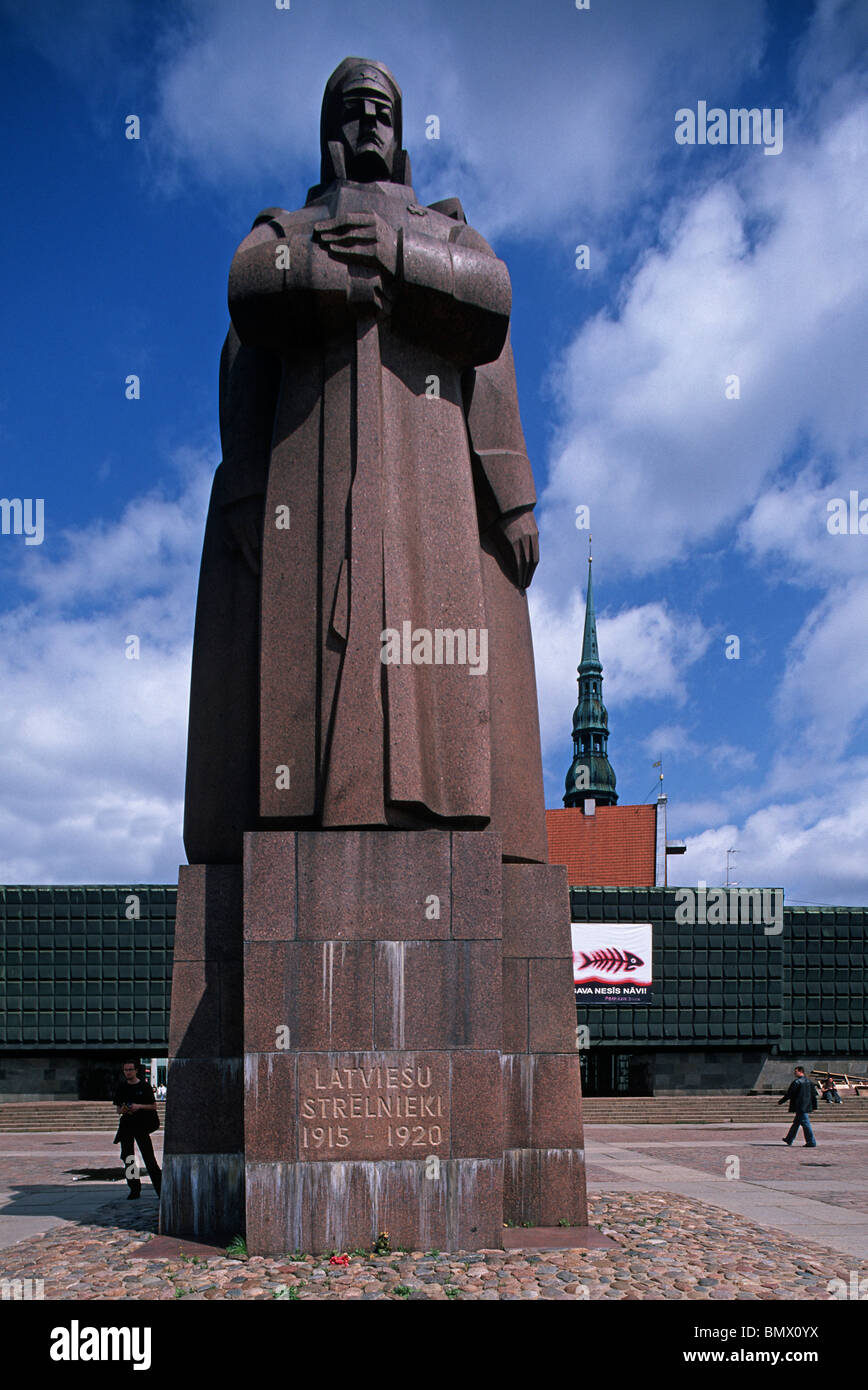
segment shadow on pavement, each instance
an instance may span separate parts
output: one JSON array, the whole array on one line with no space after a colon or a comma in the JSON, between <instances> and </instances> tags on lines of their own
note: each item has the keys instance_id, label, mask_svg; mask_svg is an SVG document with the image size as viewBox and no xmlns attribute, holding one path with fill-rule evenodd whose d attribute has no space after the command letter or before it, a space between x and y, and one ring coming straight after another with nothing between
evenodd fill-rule
<instances>
[{"instance_id":1,"label":"shadow on pavement","mask_svg":"<svg viewBox=\"0 0 868 1390\"><path fill-rule=\"evenodd\" d=\"M36 1184L11 1186L0 1203L0 1223L5 1218L36 1217L56 1217L73 1224L156 1231L159 1205L151 1185L144 1177L140 1199L128 1200L125 1180L113 1184L114 1192L106 1186L103 1190L92 1188L85 1179L72 1186L68 1184Z\"/></svg>"}]
</instances>

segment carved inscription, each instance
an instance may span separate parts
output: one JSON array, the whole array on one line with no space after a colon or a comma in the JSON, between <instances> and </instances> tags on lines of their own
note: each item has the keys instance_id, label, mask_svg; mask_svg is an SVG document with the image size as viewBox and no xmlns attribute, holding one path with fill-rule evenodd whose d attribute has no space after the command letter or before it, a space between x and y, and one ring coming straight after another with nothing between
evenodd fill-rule
<instances>
[{"instance_id":1,"label":"carved inscription","mask_svg":"<svg viewBox=\"0 0 868 1390\"><path fill-rule=\"evenodd\" d=\"M423 1159L430 1154L449 1155L449 1062L447 1054L406 1054L300 1055L299 1066L298 1142L300 1160L399 1158Z\"/></svg>"}]
</instances>

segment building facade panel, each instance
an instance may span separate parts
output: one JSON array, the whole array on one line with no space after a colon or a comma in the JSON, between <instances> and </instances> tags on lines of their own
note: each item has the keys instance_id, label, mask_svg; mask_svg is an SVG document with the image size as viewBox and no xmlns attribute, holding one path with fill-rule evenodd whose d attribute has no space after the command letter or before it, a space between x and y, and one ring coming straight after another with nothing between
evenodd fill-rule
<instances>
[{"instance_id":1,"label":"building facade panel","mask_svg":"<svg viewBox=\"0 0 868 1390\"><path fill-rule=\"evenodd\" d=\"M176 890L173 885L49 886L0 886L0 1099L69 1098L92 1094L102 1097L122 1051L164 1055L167 1041Z\"/></svg>"}]
</instances>

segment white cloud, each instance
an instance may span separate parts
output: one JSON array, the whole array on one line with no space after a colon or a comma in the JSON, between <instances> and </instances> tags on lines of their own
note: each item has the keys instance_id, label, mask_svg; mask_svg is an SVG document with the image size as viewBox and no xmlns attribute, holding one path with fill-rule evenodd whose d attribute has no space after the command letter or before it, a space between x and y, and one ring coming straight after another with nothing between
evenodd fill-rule
<instances>
[{"instance_id":1,"label":"white cloud","mask_svg":"<svg viewBox=\"0 0 868 1390\"><path fill-rule=\"evenodd\" d=\"M816 120L833 118L854 103L868 84L868 11L862 0L817 0L816 7L796 52L794 67L801 100Z\"/></svg>"},{"instance_id":2,"label":"white cloud","mask_svg":"<svg viewBox=\"0 0 868 1390\"><path fill-rule=\"evenodd\" d=\"M683 724L666 724L656 727L642 742L642 746L649 755L653 754L658 758L671 754L681 763L688 759L704 759L712 769L730 774L748 771L756 765L756 754L752 749L723 742L707 748L699 743Z\"/></svg>"},{"instance_id":3,"label":"white cloud","mask_svg":"<svg viewBox=\"0 0 868 1390\"><path fill-rule=\"evenodd\" d=\"M688 853L679 862L679 879L691 885L704 878L710 885L724 882L727 847L737 848L733 877L745 886L784 886L786 902L835 903L865 903L868 899L868 863L865 856L865 844L868 839L868 790L864 779L854 780L846 774L838 779L829 768L830 777L835 783L835 796L766 805L748 816L741 827L729 822L688 838Z\"/></svg>"},{"instance_id":4,"label":"white cloud","mask_svg":"<svg viewBox=\"0 0 868 1390\"><path fill-rule=\"evenodd\" d=\"M119 521L96 521L84 529L64 532L62 555L56 558L46 550L32 549L18 577L34 594L42 612L62 610L77 611L82 604L106 603L117 610L121 601L137 603L141 622L148 611L148 628L159 641L155 623L176 615L178 606L189 608L189 593L173 591L167 580L188 573L192 554L201 547L202 528L215 461L212 452L181 450L174 457L175 470L183 475L180 495L171 498L158 491L136 498L126 506Z\"/></svg>"},{"instance_id":5,"label":"white cloud","mask_svg":"<svg viewBox=\"0 0 868 1390\"><path fill-rule=\"evenodd\" d=\"M609 618L601 618L598 623L599 643L606 654L605 665L606 687L610 698L621 704L638 699L666 699L670 703L682 704L687 698L686 676L689 668L707 651L711 636L698 619L674 612L664 603L658 601L627 609Z\"/></svg>"},{"instance_id":6,"label":"white cloud","mask_svg":"<svg viewBox=\"0 0 868 1390\"><path fill-rule=\"evenodd\" d=\"M111 73L110 100L117 101L116 86L153 94L145 115L153 131L146 144L150 182L195 176L220 188L239 176L272 188L265 201L283 201L288 184L317 182L319 108L326 77L348 53L377 58L391 66L405 94L405 140L421 185L432 198L460 194L475 225L492 235L508 230L535 236L558 234L574 245L572 220L592 227L640 193L654 195L654 167L671 152L677 98L660 92L703 94L712 81L725 90L756 74L761 60L767 20L753 0L730 0L725 9L688 0L601 4L584 13L565 0L501 0L467 6L462 0L382 0L376 7L349 7L341 0L321 0L279 12L273 4L248 5L236 0L185 0L166 21L155 14L138 78L129 57L137 7L119 2L109 24L93 0L74 10L58 3L51 14L17 14L15 0L5 0L5 10L21 33L72 80L100 90ZM425 118L433 112L441 119L440 141L425 140Z\"/></svg>"},{"instance_id":7,"label":"white cloud","mask_svg":"<svg viewBox=\"0 0 868 1390\"><path fill-rule=\"evenodd\" d=\"M668 789L670 798L668 812L668 832L671 837L682 838L687 837L688 845L692 847L694 840L690 837L695 830L697 836L706 830L709 824L718 825L728 819L728 806L723 799L706 798L682 799L678 793ZM679 859L679 865L685 862ZM687 882L691 878L688 873Z\"/></svg>"},{"instance_id":8,"label":"white cloud","mask_svg":"<svg viewBox=\"0 0 868 1390\"><path fill-rule=\"evenodd\" d=\"M868 398L864 390L862 359L868 328L868 207L865 196L865 162L868 155L868 102L863 102L813 138L787 134L783 155L771 160L748 148L730 174L672 208L670 233L661 248L650 251L625 285L619 313L601 312L579 331L554 378L562 418L542 507L542 532L555 569L562 569L575 544L570 519L578 502L590 504L592 529L605 554L638 574L682 557L699 544L730 539L740 518L774 485L780 490L779 472L801 440L809 437L828 474L844 477L868 439ZM786 519L814 534L819 526L803 495ZM726 399L725 380L732 373L740 378L740 399ZM766 230L758 241L751 229L760 222Z\"/></svg>"},{"instance_id":9,"label":"white cloud","mask_svg":"<svg viewBox=\"0 0 868 1390\"><path fill-rule=\"evenodd\" d=\"M664 724L653 729L649 735L642 740L642 748L656 760L668 754L675 754L680 757L692 755L696 750L696 746L688 730L682 724Z\"/></svg>"},{"instance_id":10,"label":"white cloud","mask_svg":"<svg viewBox=\"0 0 868 1390\"><path fill-rule=\"evenodd\" d=\"M708 756L711 766L716 770L723 770L729 773L739 773L752 770L756 765L757 760L756 753L750 749L724 742L713 746L709 751Z\"/></svg>"},{"instance_id":11,"label":"white cloud","mask_svg":"<svg viewBox=\"0 0 868 1390\"><path fill-rule=\"evenodd\" d=\"M815 756L841 755L868 712L868 675L866 669L868 622L868 580L862 578L836 588L811 612L790 648L786 666L776 699L776 713L785 736L792 738L795 730ZM840 537L840 544L848 544L848 538ZM868 537L859 538L868 547Z\"/></svg>"},{"instance_id":12,"label":"white cloud","mask_svg":"<svg viewBox=\"0 0 868 1390\"><path fill-rule=\"evenodd\" d=\"M604 701L620 710L632 701L662 699L680 705L686 700L686 672L706 651L710 637L698 620L672 612L664 603L654 602L628 609L610 617L597 615L599 649L604 668ZM586 599L580 590L573 591L566 610L555 606L544 591L529 590L544 759L569 747L572 714L577 698L577 686L568 673L575 670L580 658Z\"/></svg>"},{"instance_id":13,"label":"white cloud","mask_svg":"<svg viewBox=\"0 0 868 1390\"><path fill-rule=\"evenodd\" d=\"M660 245L638 263L616 306L583 326L554 377L562 416L540 522L548 575L566 575L575 562L574 506L589 503L595 543L609 562L638 575L690 557L701 575L701 552L733 542L773 580L819 589L823 593L788 649L769 632L765 662L777 659L776 736L769 746L753 749L717 742L709 722L692 720L689 732L672 719L642 740L644 748L705 758L714 775L699 779L694 799L670 802L670 829L688 833L688 854L676 867L684 882L722 882L728 847L738 847L737 875L743 883L784 884L791 901L868 901L866 768L845 753L863 729L868 702L864 657L868 610L862 537L830 537L826 526L828 498L865 488L868 403L861 376L868 325L868 230L864 171L868 142L868 105L847 81L848 100L819 100L802 128L790 115L781 157L733 163L723 177L670 204ZM553 615L575 601L549 579L548 608ZM722 383L731 371L741 378L741 399L727 402ZM834 83L831 42L824 50L828 82ZM715 797L712 785L723 777L727 788ZM824 3L825 17L846 7Z\"/></svg>"},{"instance_id":14,"label":"white cloud","mask_svg":"<svg viewBox=\"0 0 868 1390\"><path fill-rule=\"evenodd\" d=\"M68 533L64 556L56 560L23 552L17 578L37 595L0 615L0 838L0 882L173 881L182 858L181 827L192 622L208 475L214 463L185 461L187 482L178 498L147 496L130 503L119 523ZM133 633L141 639L140 659L126 658L126 638Z\"/></svg>"},{"instance_id":15,"label":"white cloud","mask_svg":"<svg viewBox=\"0 0 868 1390\"><path fill-rule=\"evenodd\" d=\"M777 482L761 495L739 528L738 543L755 561L762 563L768 572L789 582L804 585L828 584L864 573L868 551L868 535L835 534L828 529L837 508L830 514L830 502L844 502L849 509L851 492L856 491L859 502L868 496L868 457L862 454L854 459L842 461L838 475L825 481L817 462L786 482Z\"/></svg>"}]
</instances>

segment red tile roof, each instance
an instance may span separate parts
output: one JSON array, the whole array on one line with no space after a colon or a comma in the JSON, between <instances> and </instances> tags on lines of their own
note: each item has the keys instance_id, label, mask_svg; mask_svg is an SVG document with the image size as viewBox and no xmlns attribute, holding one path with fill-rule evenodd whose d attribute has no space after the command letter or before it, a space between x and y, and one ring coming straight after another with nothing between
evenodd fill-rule
<instances>
[{"instance_id":1,"label":"red tile roof","mask_svg":"<svg viewBox=\"0 0 868 1390\"><path fill-rule=\"evenodd\" d=\"M594 816L587 816L578 808L549 809L546 813L550 863L566 865L569 886L654 886L655 879L656 805L597 806Z\"/></svg>"}]
</instances>

